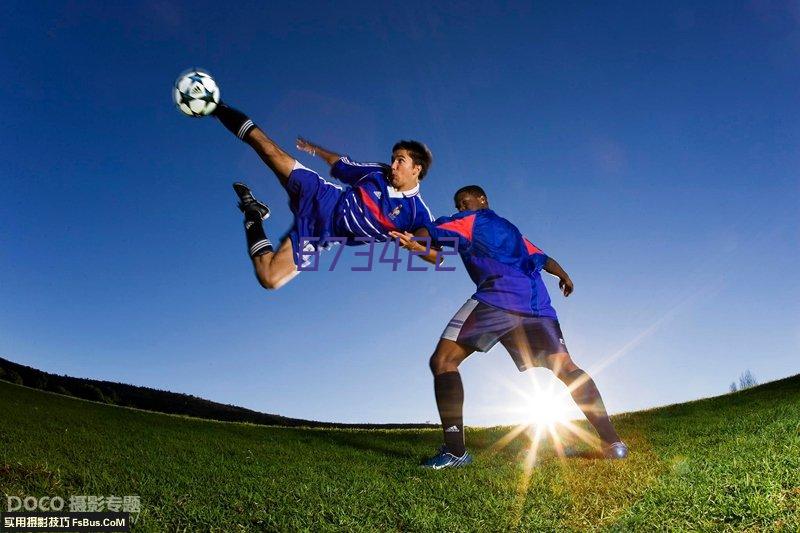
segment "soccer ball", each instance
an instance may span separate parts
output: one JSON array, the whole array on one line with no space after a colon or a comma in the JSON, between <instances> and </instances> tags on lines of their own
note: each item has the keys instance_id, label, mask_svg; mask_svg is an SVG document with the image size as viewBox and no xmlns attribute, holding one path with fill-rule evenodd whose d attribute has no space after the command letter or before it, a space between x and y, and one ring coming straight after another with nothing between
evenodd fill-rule
<instances>
[{"instance_id":1,"label":"soccer ball","mask_svg":"<svg viewBox=\"0 0 800 533\"><path fill-rule=\"evenodd\" d=\"M194 117L207 116L215 110L220 100L220 91L215 81L209 73L195 68L185 72L178 77L174 85L173 92L174 101L179 110L186 115Z\"/></svg>"}]
</instances>

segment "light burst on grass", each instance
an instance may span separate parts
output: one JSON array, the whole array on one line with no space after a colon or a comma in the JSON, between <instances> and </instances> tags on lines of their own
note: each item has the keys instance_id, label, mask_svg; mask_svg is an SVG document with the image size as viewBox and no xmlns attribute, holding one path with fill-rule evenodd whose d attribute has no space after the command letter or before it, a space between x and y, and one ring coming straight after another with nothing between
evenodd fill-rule
<instances>
[{"instance_id":1,"label":"light burst on grass","mask_svg":"<svg viewBox=\"0 0 800 533\"><path fill-rule=\"evenodd\" d=\"M559 426L574 426L569 418L574 405L566 387L561 386L559 391L555 387L556 385L552 379L547 386L542 386L534 371L525 374L530 386L523 389L511 383L505 383L518 397L509 411L523 421L514 427L492 446L492 451L499 451L519 436L524 434L529 438L530 442L525 451L522 474L516 487L516 493L510 522L515 526L519 526L534 467L536 466L542 442L548 441L559 456L564 458L565 452L559 433Z\"/></svg>"},{"instance_id":2,"label":"light burst on grass","mask_svg":"<svg viewBox=\"0 0 800 533\"><path fill-rule=\"evenodd\" d=\"M568 453L564 440L565 433L570 441L580 441L595 450L600 450L601 442L596 435L582 428L571 420L575 412L575 404L570 392L583 383L575 382L568 388L556 380L550 380L544 387L534 371L524 373L530 386L523 389L510 382L504 384L519 397L508 411L523 421L515 426L490 447L491 451L500 451L521 435L526 435L530 441L525 451L522 474L517 485L514 509L511 519L515 527L520 522L533 471L544 445L549 444L559 459L564 460Z\"/></svg>"},{"instance_id":3,"label":"light burst on grass","mask_svg":"<svg viewBox=\"0 0 800 533\"><path fill-rule=\"evenodd\" d=\"M544 387L535 372L524 373L531 387L523 389L510 382L504 384L519 397L507 411L523 421L518 424L492 446L492 450L500 451L521 434L526 434L530 440L525 462L526 472L535 464L543 443L549 442L558 457L564 457L566 453L563 438L564 433L570 434L593 448L599 448L601 442L594 434L583 429L572 421L575 414L575 404L571 396L571 391L583 383L575 382L568 388L553 379Z\"/></svg>"}]
</instances>

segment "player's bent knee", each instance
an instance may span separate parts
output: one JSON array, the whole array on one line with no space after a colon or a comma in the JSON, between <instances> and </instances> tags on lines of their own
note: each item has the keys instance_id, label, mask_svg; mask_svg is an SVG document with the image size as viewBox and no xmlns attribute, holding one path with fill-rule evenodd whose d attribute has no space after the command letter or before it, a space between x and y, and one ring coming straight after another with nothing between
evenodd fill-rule
<instances>
[{"instance_id":1,"label":"player's bent knee","mask_svg":"<svg viewBox=\"0 0 800 533\"><path fill-rule=\"evenodd\" d=\"M279 277L272 275L267 275L263 277L258 275L259 281L262 287L267 290L275 290L279 288L283 285Z\"/></svg>"},{"instance_id":2,"label":"player's bent knee","mask_svg":"<svg viewBox=\"0 0 800 533\"><path fill-rule=\"evenodd\" d=\"M267 290L273 290L279 288L282 284L279 278L270 272L269 268L262 267L256 264L255 269L255 275L261 287Z\"/></svg>"},{"instance_id":3,"label":"player's bent knee","mask_svg":"<svg viewBox=\"0 0 800 533\"><path fill-rule=\"evenodd\" d=\"M474 350L459 344L451 340L442 338L439 342L434 352L429 361L429 365L431 370L434 375L450 372L458 371L459 366Z\"/></svg>"},{"instance_id":4,"label":"player's bent knee","mask_svg":"<svg viewBox=\"0 0 800 533\"><path fill-rule=\"evenodd\" d=\"M274 283L272 283L270 279L257 274L256 276L258 280L261 287L267 290L273 290L275 287Z\"/></svg>"},{"instance_id":5,"label":"player's bent knee","mask_svg":"<svg viewBox=\"0 0 800 533\"><path fill-rule=\"evenodd\" d=\"M295 268L293 263L288 267L275 260L275 254L270 254L253 258L253 266L256 277L260 285L267 290L275 290L281 287L296 276L300 272Z\"/></svg>"},{"instance_id":6,"label":"player's bent knee","mask_svg":"<svg viewBox=\"0 0 800 533\"><path fill-rule=\"evenodd\" d=\"M289 272L272 272L266 277L265 282L261 284L265 289L272 290L276 290L282 287L297 275L300 272L296 269Z\"/></svg>"},{"instance_id":7,"label":"player's bent knee","mask_svg":"<svg viewBox=\"0 0 800 533\"><path fill-rule=\"evenodd\" d=\"M563 380L563 376L580 369L573 361L567 352L549 355L546 359L547 363L547 368L553 372L558 378Z\"/></svg>"},{"instance_id":8,"label":"player's bent knee","mask_svg":"<svg viewBox=\"0 0 800 533\"><path fill-rule=\"evenodd\" d=\"M436 351L431 357L429 361L429 366L433 375L438 375L447 372L456 371L458 368L458 360L448 356L447 354Z\"/></svg>"},{"instance_id":9,"label":"player's bent knee","mask_svg":"<svg viewBox=\"0 0 800 533\"><path fill-rule=\"evenodd\" d=\"M439 372L436 371L439 369L439 361L435 352L430 358L429 361L429 367L432 373L435 375Z\"/></svg>"},{"instance_id":10,"label":"player's bent knee","mask_svg":"<svg viewBox=\"0 0 800 533\"><path fill-rule=\"evenodd\" d=\"M257 279L262 288L266 289L270 289L272 288L269 274L269 270L259 262L254 260L254 272Z\"/></svg>"}]
</instances>

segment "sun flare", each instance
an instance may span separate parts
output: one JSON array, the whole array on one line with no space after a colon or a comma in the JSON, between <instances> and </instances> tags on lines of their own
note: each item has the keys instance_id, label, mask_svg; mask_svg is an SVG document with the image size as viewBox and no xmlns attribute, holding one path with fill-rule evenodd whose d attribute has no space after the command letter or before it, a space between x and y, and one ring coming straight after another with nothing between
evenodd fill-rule
<instances>
[{"instance_id":1,"label":"sun flare","mask_svg":"<svg viewBox=\"0 0 800 533\"><path fill-rule=\"evenodd\" d=\"M549 380L547 385L543 385L534 373L529 373L529 382L524 390L513 386L516 398L507 409L507 413L514 417L522 426L530 426L534 430L538 429L551 431L560 425L567 425L571 420L581 417L581 413L574 404L567 388L554 380Z\"/></svg>"},{"instance_id":2,"label":"sun flare","mask_svg":"<svg viewBox=\"0 0 800 533\"><path fill-rule=\"evenodd\" d=\"M559 424L563 424L570 421L574 416L573 410L574 408L568 395L551 390L542 389L527 395L523 404L522 421L527 423L535 427L540 427L551 429Z\"/></svg>"}]
</instances>

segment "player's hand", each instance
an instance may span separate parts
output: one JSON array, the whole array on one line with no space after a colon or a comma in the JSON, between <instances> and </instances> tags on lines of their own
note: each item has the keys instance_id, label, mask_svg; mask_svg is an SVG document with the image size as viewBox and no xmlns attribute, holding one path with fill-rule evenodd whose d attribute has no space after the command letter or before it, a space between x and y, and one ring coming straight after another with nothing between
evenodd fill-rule
<instances>
[{"instance_id":1,"label":"player's hand","mask_svg":"<svg viewBox=\"0 0 800 533\"><path fill-rule=\"evenodd\" d=\"M300 136L298 136L296 140L296 147L300 150L315 156L316 152L317 146L306 139Z\"/></svg>"},{"instance_id":2,"label":"player's hand","mask_svg":"<svg viewBox=\"0 0 800 533\"><path fill-rule=\"evenodd\" d=\"M574 291L574 286L572 280L568 277L564 278L561 278L559 282L559 287L564 295L566 298Z\"/></svg>"},{"instance_id":3,"label":"player's hand","mask_svg":"<svg viewBox=\"0 0 800 533\"><path fill-rule=\"evenodd\" d=\"M427 248L417 241L413 241L414 236L411 232L406 232L390 231L389 233L393 238L398 240L400 246L408 250L413 251L422 251Z\"/></svg>"}]
</instances>

